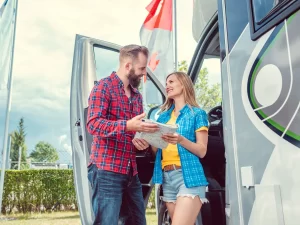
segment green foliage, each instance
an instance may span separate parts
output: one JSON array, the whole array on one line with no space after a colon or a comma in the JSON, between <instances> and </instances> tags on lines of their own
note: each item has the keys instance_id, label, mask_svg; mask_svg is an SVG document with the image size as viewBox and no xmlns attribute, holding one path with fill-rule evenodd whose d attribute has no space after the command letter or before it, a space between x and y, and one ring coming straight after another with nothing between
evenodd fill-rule
<instances>
[{"instance_id":1,"label":"green foliage","mask_svg":"<svg viewBox=\"0 0 300 225\"><path fill-rule=\"evenodd\" d=\"M56 149L50 144L46 142L41 141L36 144L35 148L32 153L31 151L30 158L35 162L55 162L60 159Z\"/></svg>"},{"instance_id":2,"label":"green foliage","mask_svg":"<svg viewBox=\"0 0 300 225\"><path fill-rule=\"evenodd\" d=\"M43 209L50 210L56 204L60 205L61 204L66 207L70 207L73 205L77 206L73 175L73 171L71 170L41 169L43 170L7 170L5 174L5 180L3 197L2 208L1 210L3 214L10 213L14 210L24 213L36 211L43 211Z\"/></svg>"},{"instance_id":3,"label":"green foliage","mask_svg":"<svg viewBox=\"0 0 300 225\"><path fill-rule=\"evenodd\" d=\"M148 207L149 208L155 208L155 189L153 186L153 188L150 195L148 201L148 205L147 203Z\"/></svg>"},{"instance_id":4,"label":"green foliage","mask_svg":"<svg viewBox=\"0 0 300 225\"><path fill-rule=\"evenodd\" d=\"M188 65L186 60L184 60L178 63L178 71L185 72L187 73L188 69Z\"/></svg>"},{"instance_id":5,"label":"green foliage","mask_svg":"<svg viewBox=\"0 0 300 225\"><path fill-rule=\"evenodd\" d=\"M216 106L220 104L222 100L221 90L221 86L220 83L212 84L214 85L209 85L208 79L209 73L208 69L203 67L200 71L194 87L195 89L196 99L201 108L207 111ZM178 70L183 72L187 72L188 68L188 65L186 61L181 61L178 66Z\"/></svg>"},{"instance_id":6,"label":"green foliage","mask_svg":"<svg viewBox=\"0 0 300 225\"><path fill-rule=\"evenodd\" d=\"M221 91L221 87L219 83L215 84L214 84L210 86L208 82L208 72L207 68L203 68L200 72L197 80L195 85L195 89L197 101L201 108L207 111L216 106L220 104L222 100Z\"/></svg>"},{"instance_id":7,"label":"green foliage","mask_svg":"<svg viewBox=\"0 0 300 225\"><path fill-rule=\"evenodd\" d=\"M16 169L18 164L19 154L19 148L21 148L21 164L26 164L27 148L25 142L26 132L25 134L24 120L22 117L19 122L18 129L14 131L10 134L11 136L11 150L10 157L13 162L10 167Z\"/></svg>"},{"instance_id":8,"label":"green foliage","mask_svg":"<svg viewBox=\"0 0 300 225\"><path fill-rule=\"evenodd\" d=\"M65 169L43 169L37 170L30 169L32 170L6 170L2 206L1 212L4 214L9 214L15 211L23 213L39 212L52 209L56 205L61 206L62 204L66 209L77 208L77 203L73 175L73 170ZM148 201L148 208L155 208L155 189L154 186ZM59 206L55 210L59 210Z\"/></svg>"}]
</instances>

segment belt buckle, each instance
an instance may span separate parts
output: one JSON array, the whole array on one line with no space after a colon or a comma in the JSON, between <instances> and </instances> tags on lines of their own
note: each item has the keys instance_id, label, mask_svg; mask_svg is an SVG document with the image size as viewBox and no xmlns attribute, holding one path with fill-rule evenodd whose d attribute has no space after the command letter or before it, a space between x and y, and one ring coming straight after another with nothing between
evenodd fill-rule
<instances>
[{"instance_id":1,"label":"belt buckle","mask_svg":"<svg viewBox=\"0 0 300 225\"><path fill-rule=\"evenodd\" d=\"M165 166L163 170L165 171L163 172L167 172L170 171L169 166Z\"/></svg>"},{"instance_id":2,"label":"belt buckle","mask_svg":"<svg viewBox=\"0 0 300 225\"><path fill-rule=\"evenodd\" d=\"M176 165L174 164L172 164L174 170L178 170L176 168Z\"/></svg>"}]
</instances>

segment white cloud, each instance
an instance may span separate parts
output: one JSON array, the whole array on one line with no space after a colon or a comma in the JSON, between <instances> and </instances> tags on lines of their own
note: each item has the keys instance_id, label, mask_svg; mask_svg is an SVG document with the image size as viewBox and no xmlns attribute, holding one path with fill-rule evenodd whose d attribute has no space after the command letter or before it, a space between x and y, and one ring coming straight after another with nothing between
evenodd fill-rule
<instances>
[{"instance_id":1,"label":"white cloud","mask_svg":"<svg viewBox=\"0 0 300 225\"><path fill-rule=\"evenodd\" d=\"M59 143L61 144L67 139L67 135L65 133L63 136L62 134L59 138Z\"/></svg>"},{"instance_id":2,"label":"white cloud","mask_svg":"<svg viewBox=\"0 0 300 225\"><path fill-rule=\"evenodd\" d=\"M71 145L65 144L64 143L63 147L65 151L71 155L72 155L72 150Z\"/></svg>"}]
</instances>

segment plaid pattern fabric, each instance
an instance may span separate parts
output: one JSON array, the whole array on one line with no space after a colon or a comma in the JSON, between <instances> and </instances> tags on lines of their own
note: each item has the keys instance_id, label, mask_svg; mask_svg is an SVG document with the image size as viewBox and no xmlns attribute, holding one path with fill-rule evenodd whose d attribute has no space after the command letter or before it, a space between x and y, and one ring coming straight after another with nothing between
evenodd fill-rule
<instances>
[{"instance_id":1,"label":"plaid pattern fabric","mask_svg":"<svg viewBox=\"0 0 300 225\"><path fill-rule=\"evenodd\" d=\"M193 142L196 142L196 135L195 131L202 127L208 127L208 122L207 115L205 111L199 108L186 105L180 112L176 122L179 126L179 127L177 132L181 135ZM179 144L177 144L179 154L182 168L183 176L186 187L207 186L208 184L204 172L203 168L200 162L199 157L195 155L183 147ZM162 154L162 150L158 149L156 156L153 177L153 183L163 184L163 176L161 160ZM168 111L162 112L156 122L167 123L169 120L174 107L174 104Z\"/></svg>"},{"instance_id":2,"label":"plaid pattern fabric","mask_svg":"<svg viewBox=\"0 0 300 225\"><path fill-rule=\"evenodd\" d=\"M138 90L132 88L132 92L130 100L125 94L124 85L114 71L110 76L99 81L93 88L89 97L89 103L87 123L87 129L89 133L93 135L93 140L91 150L90 162L96 165L100 169L124 174L128 174L132 165L134 175L137 174L136 155L136 150L132 142L135 132L130 132L126 131L126 121L142 113L143 111L142 97Z\"/></svg>"}]
</instances>

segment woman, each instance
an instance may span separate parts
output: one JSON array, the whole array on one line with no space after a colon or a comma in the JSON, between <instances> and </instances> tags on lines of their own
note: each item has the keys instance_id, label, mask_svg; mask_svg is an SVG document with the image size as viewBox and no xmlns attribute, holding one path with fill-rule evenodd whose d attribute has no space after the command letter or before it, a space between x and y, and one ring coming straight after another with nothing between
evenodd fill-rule
<instances>
[{"instance_id":1,"label":"woman","mask_svg":"<svg viewBox=\"0 0 300 225\"><path fill-rule=\"evenodd\" d=\"M157 121L161 123L170 124L178 124L179 127L176 134L163 134L162 139L169 143L166 149L156 149L152 147L153 151L156 152L156 157L153 178L154 183L162 184L163 188L163 201L165 201L172 220L172 225L193 225L200 210L203 203L208 202L205 197L206 187L208 184L201 164L198 157L203 158L207 152L208 132L208 122L206 112L200 108L195 99L195 93L191 79L184 72L176 72L167 76L166 83L166 87L167 99L161 108L161 112ZM133 143L138 150L143 150L149 146L145 140L139 139L134 139Z\"/></svg>"}]
</instances>

